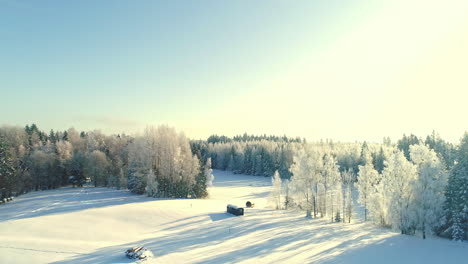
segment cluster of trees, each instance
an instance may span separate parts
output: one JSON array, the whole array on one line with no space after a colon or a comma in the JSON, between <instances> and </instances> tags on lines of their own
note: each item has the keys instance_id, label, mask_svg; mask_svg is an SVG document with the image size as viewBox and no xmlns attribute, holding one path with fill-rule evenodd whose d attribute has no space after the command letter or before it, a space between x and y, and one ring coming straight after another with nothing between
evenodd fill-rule
<instances>
[{"instance_id":1,"label":"cluster of trees","mask_svg":"<svg viewBox=\"0 0 468 264\"><path fill-rule=\"evenodd\" d=\"M0 128L0 143L6 152L12 166L12 172L7 176L2 175L0 183L1 196L17 195L34 190L40 190L53 189L70 183L70 177L74 178L73 182L80 186L89 178L95 186L126 187L126 169L128 162L126 151L128 145L132 139L124 135L107 136L97 131L92 131L87 133L79 132L72 128L62 132L56 132L52 131L48 134L41 130L34 124L25 128L6 126Z\"/></svg>"},{"instance_id":2,"label":"cluster of trees","mask_svg":"<svg viewBox=\"0 0 468 264\"><path fill-rule=\"evenodd\" d=\"M128 186L131 191L142 194L146 192L149 196L158 197L189 198L204 197L207 195L206 188L212 181L211 170L209 160L204 168L201 161L197 156L193 154L188 140L183 133L176 133L175 129L165 126L161 126L157 128L151 127L146 128L143 135L135 138L133 142L129 145L129 151Z\"/></svg>"},{"instance_id":3,"label":"cluster of trees","mask_svg":"<svg viewBox=\"0 0 468 264\"><path fill-rule=\"evenodd\" d=\"M276 171L272 180L273 185L271 196L275 208L280 209L287 209L291 207L296 207L306 211L306 217L327 217L333 222L350 222L352 214L352 192L355 175L352 168L341 170L336 157L336 153L332 152L332 148L327 148L323 146L319 148L314 144L299 146L296 150L290 170L292 177L288 179L281 180L278 171Z\"/></svg>"},{"instance_id":4,"label":"cluster of trees","mask_svg":"<svg viewBox=\"0 0 468 264\"><path fill-rule=\"evenodd\" d=\"M425 238L427 233L450 237L456 240L468 239L468 134L464 135L458 148L433 135L427 138L425 142L417 140L413 136L411 141L403 139L398 142L398 149L393 149L386 159L384 170L379 174L371 164L371 157L367 160L366 165L360 167L358 178L359 199L369 212L370 219L378 224L399 229L404 234L414 234L418 232Z\"/></svg>"},{"instance_id":5,"label":"cluster of trees","mask_svg":"<svg viewBox=\"0 0 468 264\"><path fill-rule=\"evenodd\" d=\"M404 151L393 149L385 163L385 169L379 174L373 167L369 156L367 163L359 168L358 180L359 200L369 214L370 219L383 226L389 226L399 230L404 234L413 234L418 230L425 239L427 233L434 233L443 225L444 213L445 192L447 187L447 175L445 166L440 160L435 151L423 144L414 144L409 147L409 161L405 156ZM366 221L368 216L366 212Z\"/></svg>"},{"instance_id":6,"label":"cluster of trees","mask_svg":"<svg viewBox=\"0 0 468 264\"><path fill-rule=\"evenodd\" d=\"M151 196L178 197L201 197L206 196L206 177L199 159L192 155L188 139L169 127L148 128L142 137L132 137L124 135L105 135L98 131L79 132L72 128L64 131L45 133L34 124L25 128L6 126L0 127L0 193L2 198L20 194L34 190L43 190L56 188L71 183L81 186L88 180L96 186L103 186L121 188L129 188L132 192L139 193L148 192Z\"/></svg>"},{"instance_id":7,"label":"cluster of trees","mask_svg":"<svg viewBox=\"0 0 468 264\"><path fill-rule=\"evenodd\" d=\"M282 142L278 142L263 140L261 141L240 142L236 141L221 143L209 143L206 141L192 141L192 150L204 161L211 159L212 167L216 169L233 171L234 173L238 173L261 176L271 176L277 169L283 177L290 177L289 168L292 163L295 145L300 143Z\"/></svg>"}]
</instances>

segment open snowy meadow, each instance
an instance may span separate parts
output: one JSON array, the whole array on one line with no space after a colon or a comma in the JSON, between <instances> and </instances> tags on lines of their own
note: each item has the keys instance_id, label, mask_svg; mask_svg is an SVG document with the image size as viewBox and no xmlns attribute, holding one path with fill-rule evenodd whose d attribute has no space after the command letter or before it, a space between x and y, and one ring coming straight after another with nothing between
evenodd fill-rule
<instances>
[{"instance_id":1,"label":"open snowy meadow","mask_svg":"<svg viewBox=\"0 0 468 264\"><path fill-rule=\"evenodd\" d=\"M9 203L0 206L0 263L79 263L86 264L113 263L133 263L123 255L126 249L133 246L145 246L156 256L142 263L466 263L468 259L468 243L451 241L432 237L425 240L418 237L404 236L390 230L375 227L356 218L351 224L333 223L325 219L306 219L303 212L269 209L267 201L271 185L270 178L254 176L237 175L222 171L214 171L214 186L209 188L209 199L155 199L115 189L86 187L82 188L63 188L55 190L28 193ZM255 208L246 208L244 216L236 217L225 213L227 203L245 206L246 200L255 203Z\"/></svg>"}]
</instances>

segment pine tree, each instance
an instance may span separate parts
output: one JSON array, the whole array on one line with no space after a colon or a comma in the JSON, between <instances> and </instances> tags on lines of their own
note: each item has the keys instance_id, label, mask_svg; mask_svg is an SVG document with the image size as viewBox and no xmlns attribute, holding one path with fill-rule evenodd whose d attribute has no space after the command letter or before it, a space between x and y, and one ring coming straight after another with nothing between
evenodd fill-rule
<instances>
[{"instance_id":1,"label":"pine tree","mask_svg":"<svg viewBox=\"0 0 468 264\"><path fill-rule=\"evenodd\" d=\"M449 174L449 179L446 195L445 212L446 210L447 224L448 228L445 232L455 240L461 240L468 239L468 163L468 133L465 134L460 143L456 156L456 162Z\"/></svg>"},{"instance_id":2,"label":"pine tree","mask_svg":"<svg viewBox=\"0 0 468 264\"><path fill-rule=\"evenodd\" d=\"M378 153L372 153L372 157L373 163L374 168L376 169L378 173L382 173L382 172L384 168L385 155L384 152L383 147L380 147L380 149Z\"/></svg>"},{"instance_id":3,"label":"pine tree","mask_svg":"<svg viewBox=\"0 0 468 264\"><path fill-rule=\"evenodd\" d=\"M404 155L408 161L410 158L409 147L412 145L419 144L420 141L418 137L412 134L410 136L406 136L405 133L402 138L403 139L398 140L397 145L398 148L402 151L403 151Z\"/></svg>"},{"instance_id":4,"label":"pine tree","mask_svg":"<svg viewBox=\"0 0 468 264\"><path fill-rule=\"evenodd\" d=\"M78 187L82 187L85 182L85 178L84 169L86 160L84 155L82 152L78 152L74 154L70 164L70 168L71 176L73 176Z\"/></svg>"},{"instance_id":5,"label":"pine tree","mask_svg":"<svg viewBox=\"0 0 468 264\"><path fill-rule=\"evenodd\" d=\"M146 185L146 181L145 176L147 175L142 174L139 170L132 166L129 166L128 177L128 189L132 192L138 194L143 194L145 191Z\"/></svg>"},{"instance_id":6,"label":"pine tree","mask_svg":"<svg viewBox=\"0 0 468 264\"><path fill-rule=\"evenodd\" d=\"M257 154L255 157L255 160L254 175L260 176L263 175L263 167L262 156L261 154Z\"/></svg>"},{"instance_id":7,"label":"pine tree","mask_svg":"<svg viewBox=\"0 0 468 264\"><path fill-rule=\"evenodd\" d=\"M13 165L12 159L8 149L4 138L0 136L0 186L1 200L12 195L13 188L15 180L15 169Z\"/></svg>"},{"instance_id":8,"label":"pine tree","mask_svg":"<svg viewBox=\"0 0 468 264\"><path fill-rule=\"evenodd\" d=\"M226 170L231 171L232 171L236 168L234 168L235 163L234 165L234 159L232 153L230 156L229 154L229 159L227 165Z\"/></svg>"}]
</instances>

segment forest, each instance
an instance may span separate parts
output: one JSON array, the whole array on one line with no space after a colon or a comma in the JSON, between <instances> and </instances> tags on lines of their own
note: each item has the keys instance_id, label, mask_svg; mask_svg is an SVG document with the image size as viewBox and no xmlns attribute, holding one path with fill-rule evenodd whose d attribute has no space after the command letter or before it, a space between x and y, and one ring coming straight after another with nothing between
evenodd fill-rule
<instances>
[{"instance_id":1,"label":"forest","mask_svg":"<svg viewBox=\"0 0 468 264\"><path fill-rule=\"evenodd\" d=\"M202 198L208 195L207 188L213 183L211 168L243 174L272 177L271 204L276 209L296 208L305 211L307 217L318 217L328 219L332 222L351 222L354 195L364 210L365 220L378 225L398 230L403 234L420 235L424 238L430 234L461 240L468 240L468 133L464 134L457 145L444 140L435 132L424 138L406 134L395 142L385 137L382 143L355 142L351 143L335 142L331 140L308 142L304 139L262 135L258 136L245 134L232 137L213 135L206 140L190 140L183 134L168 126L148 127L138 135L106 135L98 131L79 132L73 128L63 131L43 132L34 124L24 127L0 126L0 190L2 199L34 191L53 189L70 184L81 186L88 184L128 190L153 197L182 198Z\"/></svg>"},{"instance_id":2,"label":"forest","mask_svg":"<svg viewBox=\"0 0 468 264\"><path fill-rule=\"evenodd\" d=\"M0 189L2 198L33 191L53 189L70 184L81 186L86 182L90 182L95 186L103 186L121 188L126 188L135 193L142 194L149 190L148 195L156 197L174 197L181 198L206 196L206 180L203 166L198 158L192 154L189 141L182 133L177 133L175 129L164 126L146 128L142 135L133 137L126 135L105 135L99 131L79 132L72 128L65 131L51 131L47 134L33 124L24 128L8 126L0 127L0 165Z\"/></svg>"}]
</instances>

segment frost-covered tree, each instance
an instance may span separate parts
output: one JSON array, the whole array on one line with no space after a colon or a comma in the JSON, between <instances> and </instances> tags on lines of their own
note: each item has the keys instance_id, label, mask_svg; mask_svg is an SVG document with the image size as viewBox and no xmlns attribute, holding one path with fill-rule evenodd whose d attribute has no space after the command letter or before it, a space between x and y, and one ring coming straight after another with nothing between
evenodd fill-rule
<instances>
[{"instance_id":1,"label":"frost-covered tree","mask_svg":"<svg viewBox=\"0 0 468 264\"><path fill-rule=\"evenodd\" d=\"M382 226L389 226L388 216L389 204L388 199L391 197L387 197L388 193L382 179L382 175L378 174L379 179L376 182L370 189L367 201L367 205L368 217L375 223Z\"/></svg>"},{"instance_id":2,"label":"frost-covered tree","mask_svg":"<svg viewBox=\"0 0 468 264\"><path fill-rule=\"evenodd\" d=\"M347 220L349 224L351 222L352 212L352 204L353 200L352 197L352 193L354 178L354 174L352 169L351 168L341 173L342 183L342 212L341 217L343 218L343 222Z\"/></svg>"},{"instance_id":3,"label":"frost-covered tree","mask_svg":"<svg viewBox=\"0 0 468 264\"><path fill-rule=\"evenodd\" d=\"M374 168L372 158L369 154L364 157L365 161L365 166L359 166L359 169L357 181L357 187L359 194L358 202L364 206L364 218L367 222L368 203L371 196L371 193L375 185L378 184L379 176L378 172Z\"/></svg>"},{"instance_id":4,"label":"frost-covered tree","mask_svg":"<svg viewBox=\"0 0 468 264\"><path fill-rule=\"evenodd\" d=\"M85 170L86 175L90 177L95 186L105 186L108 181L109 173L108 175L109 162L106 156L102 151L98 150L94 150L94 151L88 154L86 163Z\"/></svg>"},{"instance_id":5,"label":"frost-covered tree","mask_svg":"<svg viewBox=\"0 0 468 264\"><path fill-rule=\"evenodd\" d=\"M294 163L291 168L292 177L291 181L294 186L296 201L300 207L306 211L306 217L310 218L313 212L315 218L317 215L317 188L320 181L322 166L322 160L321 156L317 151L300 149L294 158Z\"/></svg>"},{"instance_id":6,"label":"frost-covered tree","mask_svg":"<svg viewBox=\"0 0 468 264\"><path fill-rule=\"evenodd\" d=\"M146 194L151 197L155 197L157 195L158 183L156 180L156 177L152 169L151 168L147 175Z\"/></svg>"},{"instance_id":7,"label":"frost-covered tree","mask_svg":"<svg viewBox=\"0 0 468 264\"><path fill-rule=\"evenodd\" d=\"M73 157L73 147L70 142L66 141L59 141L54 145L56 145L56 149L58 161L58 168L60 171L62 178L62 184L67 184L68 182L69 171L66 169L70 167L70 163Z\"/></svg>"},{"instance_id":8,"label":"frost-covered tree","mask_svg":"<svg viewBox=\"0 0 468 264\"><path fill-rule=\"evenodd\" d=\"M213 186L214 176L212 173L211 162L211 158L208 158L205 164L204 169L204 175L206 179L206 187L210 187Z\"/></svg>"},{"instance_id":9,"label":"frost-covered tree","mask_svg":"<svg viewBox=\"0 0 468 264\"><path fill-rule=\"evenodd\" d=\"M56 149L59 160L67 161L71 159L73 154L73 147L71 143L67 141L60 141L56 143Z\"/></svg>"},{"instance_id":10,"label":"frost-covered tree","mask_svg":"<svg viewBox=\"0 0 468 264\"><path fill-rule=\"evenodd\" d=\"M339 170L339 166L336 161L335 157L329 153L326 153L323 159L324 161L321 174L322 174L321 180L324 188L325 192L323 196L323 205L325 213L331 217L333 222L335 214L338 209L342 201L338 199L342 196L337 194L337 192L341 191L341 186L337 186L341 184L341 176Z\"/></svg>"},{"instance_id":11,"label":"frost-covered tree","mask_svg":"<svg viewBox=\"0 0 468 264\"><path fill-rule=\"evenodd\" d=\"M151 156L145 141L143 138L136 138L133 143L129 145L128 157L129 161L128 172L128 189L132 192L139 194L143 194L145 190L146 186L146 176L152 166L151 163Z\"/></svg>"},{"instance_id":12,"label":"frost-covered tree","mask_svg":"<svg viewBox=\"0 0 468 264\"><path fill-rule=\"evenodd\" d=\"M151 168L154 172L158 185L156 197L166 197L185 198L191 195L195 195L194 190L196 183L196 178L200 171L200 166L198 158L192 152L188 140L183 133L176 133L175 129L165 126L155 127L147 127L144 132L143 136L138 138L131 144L129 154L129 188L133 191L134 187L139 193L143 192L146 185L146 177L144 180L144 184L140 184L141 177L147 175Z\"/></svg>"},{"instance_id":13,"label":"frost-covered tree","mask_svg":"<svg viewBox=\"0 0 468 264\"><path fill-rule=\"evenodd\" d=\"M417 167L417 176L412 185L413 199L411 203L411 213L413 217L412 221L415 228L421 232L424 239L426 238L426 233L431 233L437 227L442 226L443 209L443 205L445 201L444 193L447 185L447 176L444 170L445 165L440 161L435 152L424 145L410 145L410 158Z\"/></svg>"},{"instance_id":14,"label":"frost-covered tree","mask_svg":"<svg viewBox=\"0 0 468 264\"><path fill-rule=\"evenodd\" d=\"M277 208L277 210L282 208L281 198L282 186L282 181L278 172L279 171L275 171L275 172L272 178L271 177L272 184L272 188L270 194L270 200L276 210Z\"/></svg>"},{"instance_id":15,"label":"frost-covered tree","mask_svg":"<svg viewBox=\"0 0 468 264\"><path fill-rule=\"evenodd\" d=\"M388 212L388 218L385 222L389 223L393 227L400 230L402 234L408 234L411 230L410 204L413 198L412 186L412 182L416 179L417 175L416 167L406 159L405 155L400 151L395 151L390 156L382 173L383 195L382 199L384 199L384 206Z\"/></svg>"}]
</instances>

